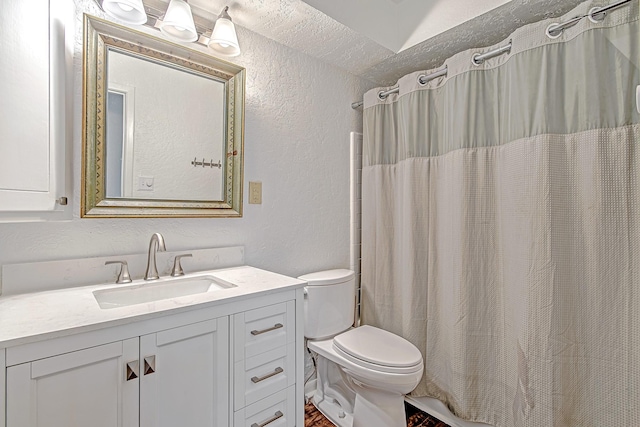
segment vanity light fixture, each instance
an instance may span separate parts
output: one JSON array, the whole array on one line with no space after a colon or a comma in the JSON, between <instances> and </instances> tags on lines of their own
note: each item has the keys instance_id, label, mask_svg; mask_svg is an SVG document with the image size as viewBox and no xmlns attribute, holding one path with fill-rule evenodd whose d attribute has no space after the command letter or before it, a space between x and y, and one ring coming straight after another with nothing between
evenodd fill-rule
<instances>
[{"instance_id":1,"label":"vanity light fixture","mask_svg":"<svg viewBox=\"0 0 640 427\"><path fill-rule=\"evenodd\" d=\"M102 0L102 9L109 15L125 23L136 25L141 25L147 23L147 17L142 0Z\"/></svg>"},{"instance_id":2,"label":"vanity light fixture","mask_svg":"<svg viewBox=\"0 0 640 427\"><path fill-rule=\"evenodd\" d=\"M186 0L171 0L168 8L160 26L161 32L170 38L182 42L192 42L198 40L198 35L195 26L191 9Z\"/></svg>"},{"instance_id":3,"label":"vanity light fixture","mask_svg":"<svg viewBox=\"0 0 640 427\"><path fill-rule=\"evenodd\" d=\"M95 0L107 14L127 24L142 25L159 30L166 36L172 40L184 43L189 42L194 42L208 47L219 55L230 57L236 56L241 53L235 26L228 12L230 6L225 6L211 27L202 17L195 16L198 20L197 25L194 20L193 13L187 0L170 0L167 10L158 9L158 2L149 2L145 5L142 0Z\"/></svg>"},{"instance_id":4,"label":"vanity light fixture","mask_svg":"<svg viewBox=\"0 0 640 427\"><path fill-rule=\"evenodd\" d=\"M228 13L229 6L225 6L215 22L208 46L213 50L221 54L228 56L236 56L240 54L240 49L234 25L231 18Z\"/></svg>"}]
</instances>

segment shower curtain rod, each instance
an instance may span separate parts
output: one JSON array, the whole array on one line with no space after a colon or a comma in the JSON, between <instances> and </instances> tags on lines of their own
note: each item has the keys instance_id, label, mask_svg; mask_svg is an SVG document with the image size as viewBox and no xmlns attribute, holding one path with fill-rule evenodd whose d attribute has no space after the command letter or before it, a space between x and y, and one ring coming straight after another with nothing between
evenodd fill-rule
<instances>
[{"instance_id":1,"label":"shower curtain rod","mask_svg":"<svg viewBox=\"0 0 640 427\"><path fill-rule=\"evenodd\" d=\"M547 37L556 38L560 36L564 30L575 25L581 20L586 17L591 21L595 23L602 21L608 12L627 4L633 0L620 0L607 6L591 8L586 15L577 16L563 23L556 23L549 25L546 30ZM482 64L485 60L506 53L510 53L512 43L511 39L507 45L485 53L484 54L476 53L471 58L472 63L477 66ZM419 85L424 85L428 82L436 78L448 74L446 65L444 68L428 75L421 74L418 78ZM399 85L386 91L380 91L377 96L383 101L388 95L399 92ZM365 103L362 101L352 102L351 106L354 110L360 107Z\"/></svg>"}]
</instances>

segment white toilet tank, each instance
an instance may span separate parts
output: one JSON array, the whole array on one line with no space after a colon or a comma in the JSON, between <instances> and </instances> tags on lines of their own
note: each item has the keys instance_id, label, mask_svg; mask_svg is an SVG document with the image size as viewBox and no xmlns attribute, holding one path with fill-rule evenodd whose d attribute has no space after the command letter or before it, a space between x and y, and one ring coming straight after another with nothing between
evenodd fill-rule
<instances>
[{"instance_id":1,"label":"white toilet tank","mask_svg":"<svg viewBox=\"0 0 640 427\"><path fill-rule=\"evenodd\" d=\"M345 269L336 269L307 274L297 278L308 283L305 288L304 311L304 336L310 339L324 339L338 334L350 328L354 322L355 306L355 275L353 271Z\"/></svg>"}]
</instances>

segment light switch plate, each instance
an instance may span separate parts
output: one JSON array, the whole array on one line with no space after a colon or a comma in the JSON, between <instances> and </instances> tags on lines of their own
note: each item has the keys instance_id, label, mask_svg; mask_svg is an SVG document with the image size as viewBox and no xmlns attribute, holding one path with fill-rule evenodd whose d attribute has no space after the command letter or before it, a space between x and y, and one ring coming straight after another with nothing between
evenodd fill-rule
<instances>
[{"instance_id":1,"label":"light switch plate","mask_svg":"<svg viewBox=\"0 0 640 427\"><path fill-rule=\"evenodd\" d=\"M140 176L138 178L138 191L154 191L154 177L150 177Z\"/></svg>"},{"instance_id":2,"label":"light switch plate","mask_svg":"<svg viewBox=\"0 0 640 427\"><path fill-rule=\"evenodd\" d=\"M262 183L260 182L249 182L249 204L261 204L262 202Z\"/></svg>"},{"instance_id":3,"label":"light switch plate","mask_svg":"<svg viewBox=\"0 0 640 427\"><path fill-rule=\"evenodd\" d=\"M639 114L640 114L640 86L639 84L636 88L636 107Z\"/></svg>"}]
</instances>

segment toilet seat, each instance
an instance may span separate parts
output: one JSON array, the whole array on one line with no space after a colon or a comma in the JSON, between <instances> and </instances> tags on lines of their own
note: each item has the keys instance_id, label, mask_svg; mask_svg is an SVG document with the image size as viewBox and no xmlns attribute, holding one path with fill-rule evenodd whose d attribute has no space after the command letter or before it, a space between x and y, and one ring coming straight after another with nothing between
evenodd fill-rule
<instances>
[{"instance_id":1,"label":"toilet seat","mask_svg":"<svg viewBox=\"0 0 640 427\"><path fill-rule=\"evenodd\" d=\"M411 374L422 370L422 356L419 350L412 344L403 338L384 330L365 325L340 334L333 339L333 349L339 355L357 365L374 371L397 374Z\"/></svg>"}]
</instances>

